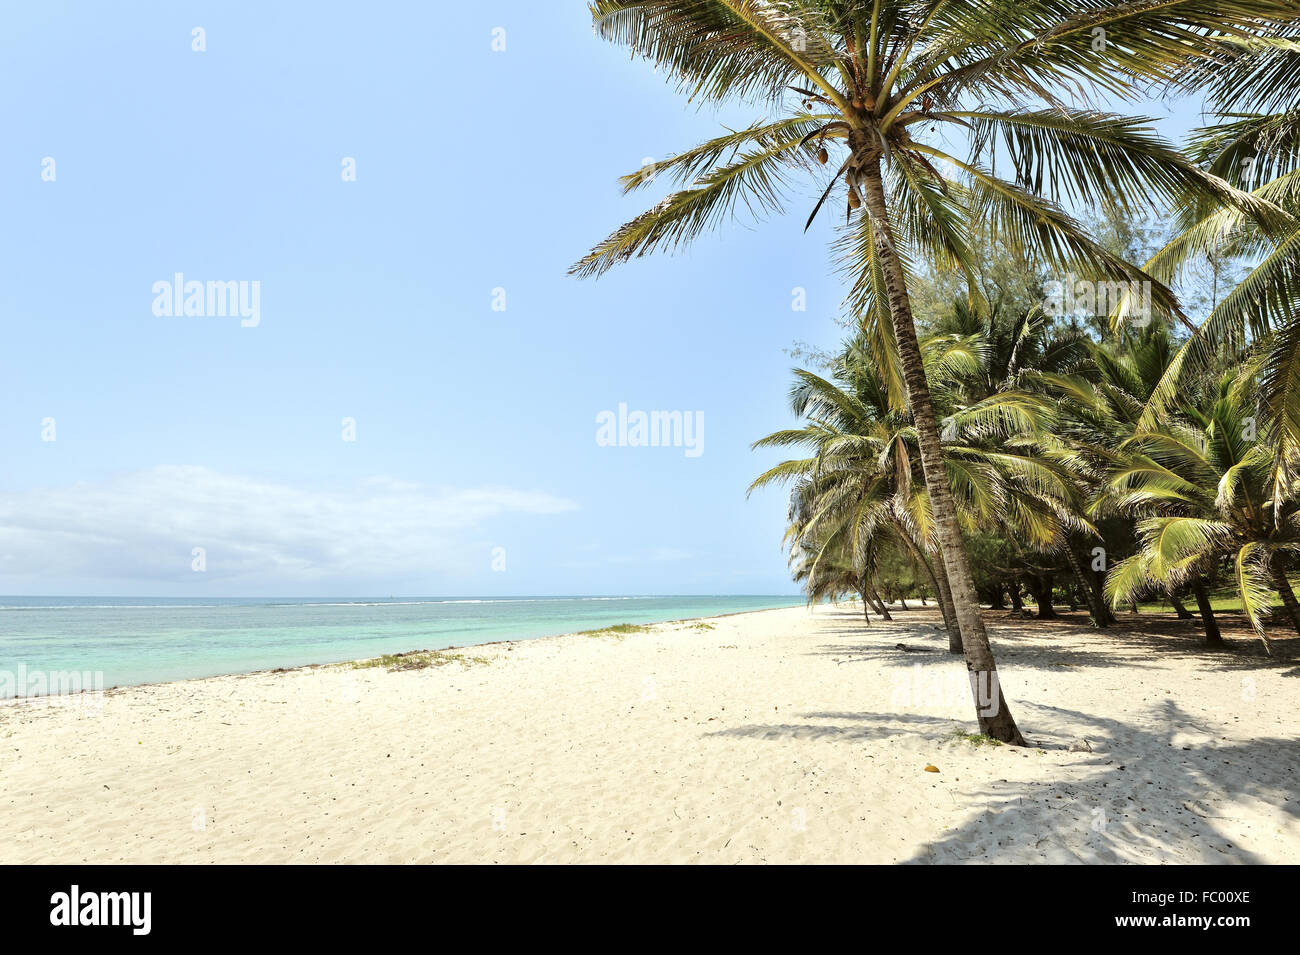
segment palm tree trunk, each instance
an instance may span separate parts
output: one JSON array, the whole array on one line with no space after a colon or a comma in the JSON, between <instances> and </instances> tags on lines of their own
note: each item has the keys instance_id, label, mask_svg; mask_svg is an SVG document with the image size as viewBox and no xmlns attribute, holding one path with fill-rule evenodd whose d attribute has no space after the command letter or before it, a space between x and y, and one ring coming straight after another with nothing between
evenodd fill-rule
<instances>
[{"instance_id":1,"label":"palm tree trunk","mask_svg":"<svg viewBox=\"0 0 1300 955\"><path fill-rule=\"evenodd\" d=\"M864 170L865 203L876 245L913 421L917 431L922 467L963 644L965 660L972 687L981 733L1006 743L1026 745L1002 693L992 650L986 633L967 558L941 450L937 420L926 378L901 262L894 244L879 159L875 158ZM865 133L854 129L849 142L855 153L866 146Z\"/></svg>"},{"instance_id":2,"label":"palm tree trunk","mask_svg":"<svg viewBox=\"0 0 1300 955\"><path fill-rule=\"evenodd\" d=\"M1300 633L1300 605L1290 584L1286 570L1286 564L1281 555L1277 555L1271 562L1271 574L1273 582L1281 598L1285 609L1291 621L1293 627ZM1265 638L1265 645L1271 656L1271 648Z\"/></svg>"},{"instance_id":3,"label":"palm tree trunk","mask_svg":"<svg viewBox=\"0 0 1300 955\"><path fill-rule=\"evenodd\" d=\"M1087 585L1080 576L1080 571L1073 566L1075 562L1071 553L1070 558L1071 568L1075 575L1080 589L1084 592L1086 605L1088 609L1091 624L1095 628L1102 628L1106 627L1105 618L1098 611L1094 604L1094 599ZM1071 610L1077 609L1072 599Z\"/></svg>"},{"instance_id":4,"label":"palm tree trunk","mask_svg":"<svg viewBox=\"0 0 1300 955\"><path fill-rule=\"evenodd\" d=\"M1210 647L1222 647L1224 644L1205 585L1203 580L1197 580L1193 587L1193 591L1205 628L1205 646Z\"/></svg>"},{"instance_id":5,"label":"palm tree trunk","mask_svg":"<svg viewBox=\"0 0 1300 955\"><path fill-rule=\"evenodd\" d=\"M941 564L932 570L932 574L935 580L949 640L949 653L959 654L963 652L963 647L960 629L956 617L952 594L945 567Z\"/></svg>"},{"instance_id":6,"label":"palm tree trunk","mask_svg":"<svg viewBox=\"0 0 1300 955\"><path fill-rule=\"evenodd\" d=\"M1029 587L1037 605L1037 619L1056 619L1056 614L1053 605L1053 583L1050 576L1033 574L1028 577Z\"/></svg>"},{"instance_id":7,"label":"palm tree trunk","mask_svg":"<svg viewBox=\"0 0 1300 955\"><path fill-rule=\"evenodd\" d=\"M1064 548L1071 567L1082 589L1094 627L1106 628L1114 619L1106 605L1095 576L1088 573L1081 561L1072 541L1067 540Z\"/></svg>"},{"instance_id":8,"label":"palm tree trunk","mask_svg":"<svg viewBox=\"0 0 1300 955\"><path fill-rule=\"evenodd\" d=\"M869 593L873 600L876 611L885 621L892 621L892 617L887 608L881 599L874 585L873 583L869 587Z\"/></svg>"},{"instance_id":9,"label":"palm tree trunk","mask_svg":"<svg viewBox=\"0 0 1300 955\"><path fill-rule=\"evenodd\" d=\"M1192 619L1193 615L1180 601L1171 590L1167 595L1179 619Z\"/></svg>"},{"instance_id":10,"label":"palm tree trunk","mask_svg":"<svg viewBox=\"0 0 1300 955\"><path fill-rule=\"evenodd\" d=\"M932 582L949 637L949 651L953 653L962 653L962 645L960 633L952 605L952 596L945 570L941 563L937 570L902 523L891 514L890 520L899 536L903 540L915 559L924 569Z\"/></svg>"},{"instance_id":11,"label":"palm tree trunk","mask_svg":"<svg viewBox=\"0 0 1300 955\"><path fill-rule=\"evenodd\" d=\"M866 626L870 627L869 603L868 599L865 575L860 575L857 589L863 605L863 613Z\"/></svg>"}]
</instances>

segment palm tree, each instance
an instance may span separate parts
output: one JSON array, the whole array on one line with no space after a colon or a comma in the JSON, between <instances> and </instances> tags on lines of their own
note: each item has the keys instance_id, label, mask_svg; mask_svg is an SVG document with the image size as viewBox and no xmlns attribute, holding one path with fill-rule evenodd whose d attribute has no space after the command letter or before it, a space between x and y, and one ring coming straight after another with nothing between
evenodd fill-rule
<instances>
[{"instance_id":1,"label":"palm tree","mask_svg":"<svg viewBox=\"0 0 1300 955\"><path fill-rule=\"evenodd\" d=\"M808 550L810 539L816 556L809 570L811 578L822 553L845 537L852 552L876 551L881 545L896 544L929 578L948 629L951 650L961 653L962 647L945 570L935 567L936 545L928 499L916 473L914 431L903 417L890 407L883 381L857 347L851 346L839 362L833 382L806 370L797 370L790 403L795 416L808 418L804 427L776 432L754 443L754 448L804 446L816 453L812 458L785 461L768 470L751 484L749 493L768 484L797 480L792 497L791 528L787 535L794 549ZM936 362L954 362L951 349L942 354L935 351Z\"/></svg>"},{"instance_id":2,"label":"palm tree","mask_svg":"<svg viewBox=\"0 0 1300 955\"><path fill-rule=\"evenodd\" d=\"M828 599L834 600L848 593L857 594L863 605L863 614L866 625L870 626L870 610L875 607L870 579L871 571L870 560L855 559L854 555L844 552L845 540L841 536L833 543L820 543L806 539L792 547L791 562L794 567L793 577L796 582L803 581L809 605ZM830 553L837 545L842 552Z\"/></svg>"},{"instance_id":3,"label":"palm tree","mask_svg":"<svg viewBox=\"0 0 1300 955\"><path fill-rule=\"evenodd\" d=\"M1101 537L1108 560L1119 557L1132 546L1131 522L1118 504L1119 496L1109 482L1113 474L1131 464L1131 452L1125 450L1125 443L1135 435L1144 407L1169 366L1176 345L1164 322L1153 322L1144 329L1132 329L1120 342L1087 343L1087 359L1072 369L1029 367L1021 377L1021 385L1052 396L1057 412L1052 438L1054 448L1050 453L1075 474L1087 501L1086 512L1095 525L1123 535L1121 541ZM1080 568L1076 551L1072 569L1085 587L1095 621L1105 610L1104 597L1096 577ZM1180 616L1189 616L1178 601L1175 586L1165 590Z\"/></svg>"},{"instance_id":4,"label":"palm tree","mask_svg":"<svg viewBox=\"0 0 1300 955\"><path fill-rule=\"evenodd\" d=\"M879 554L891 547L912 562L932 585L948 628L952 652L964 652L945 571L939 557L932 510L920 473L916 428L888 402L886 371L874 365L860 341L854 341L835 365L831 380L797 368L790 401L794 415L806 419L803 427L778 431L756 442L754 447L802 447L814 456L780 462L755 480L749 490L794 480L788 540L794 550L814 552L812 572L825 553L833 563L845 554ZM1047 402L1041 397L1005 388L969 402L955 400L961 382L977 378L988 361L980 336L932 336L921 343L928 379L934 382L945 414L945 469L965 531L993 528L1012 539L1045 549L1083 521L1075 517L1067 501L1074 497L1069 472L1019 446L1024 436L1040 435L1047 418Z\"/></svg>"},{"instance_id":5,"label":"palm tree","mask_svg":"<svg viewBox=\"0 0 1300 955\"><path fill-rule=\"evenodd\" d=\"M611 234L572 268L577 275L598 275L619 262L688 241L731 215L741 203L757 214L778 210L793 176L814 173L836 149L835 170L808 223L838 187L846 197L848 226L841 246L853 283L849 302L855 311L887 318L898 357L983 733L1005 742L1025 742L999 689L991 707L981 703L978 685L997 687L996 666L983 624L941 455L938 423L927 384L908 294L910 263L922 256L937 267L970 270L973 223L983 223L1006 245L1063 271L1111 280L1148 282L1149 276L1100 247L1057 202L1098 194L1125 211L1157 195L1197 192L1227 197L1227 185L1207 177L1135 119L1072 106L1076 94L1093 88L1128 96L1138 81L1170 81L1194 56L1216 52L1223 31L1251 32L1293 13L1293 0L1095 0L1083 9L1064 0L596 0L591 5L596 32L661 66L694 99L761 98L776 116L723 135L623 178L628 191L664 176L686 185ZM944 149L940 126L967 138L965 159ZM999 147L1015 172L1011 178L997 176L989 160ZM1158 307L1177 313L1172 294L1156 282L1152 295Z\"/></svg>"},{"instance_id":6,"label":"palm tree","mask_svg":"<svg viewBox=\"0 0 1300 955\"><path fill-rule=\"evenodd\" d=\"M1269 432L1258 427L1251 367L1242 374L1224 376L1208 396L1204 410L1183 405L1181 417L1156 433L1139 432L1125 444L1132 461L1111 478L1121 506L1146 517L1138 526L1142 550L1116 566L1107 581L1107 593L1115 603L1158 585L1193 581L1198 604L1209 603L1202 578L1223 562L1230 563L1244 612L1271 654L1265 624L1270 586L1280 595L1289 622L1300 633L1300 607L1286 574L1293 556L1300 551L1300 505L1293 499L1277 500L1272 493L1274 453ZM1208 644L1220 643L1211 616L1206 618Z\"/></svg>"},{"instance_id":7,"label":"palm tree","mask_svg":"<svg viewBox=\"0 0 1300 955\"><path fill-rule=\"evenodd\" d=\"M970 334L980 342L981 359L975 374L962 376L950 387L929 377L940 410L986 404L996 395L1019 406L1041 400L1025 393L1024 382L1073 372L1089 358L1091 342L1080 328L1053 319L1039 307L1008 311L995 299L985 315L960 300L940 326ZM1030 426L1027 434L1018 434L1008 443L1003 433L968 437L1004 473L1012 460L1020 470L1048 471L1051 484L1035 483L1026 488L1033 522L998 512L1005 539L1010 541L1019 561L1028 566L1050 564L1060 560L1076 578L1095 626L1104 627L1111 622L1098 579L1085 569L1081 553L1096 531L1084 516L1087 480L1054 455L1054 441L1043 442L1042 428ZM1041 574L1032 574L1031 585L1039 606L1039 616L1051 618L1051 586ZM1002 481L1024 480L1025 475L1002 474ZM1003 458L1009 446L1019 454L1015 459ZM1050 566L1037 567L1046 573Z\"/></svg>"}]
</instances>

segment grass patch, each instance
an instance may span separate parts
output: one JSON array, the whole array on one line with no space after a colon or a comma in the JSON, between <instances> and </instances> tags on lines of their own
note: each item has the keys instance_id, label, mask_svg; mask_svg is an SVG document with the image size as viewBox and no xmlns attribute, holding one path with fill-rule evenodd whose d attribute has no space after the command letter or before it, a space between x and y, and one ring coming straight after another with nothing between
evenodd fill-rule
<instances>
[{"instance_id":1,"label":"grass patch","mask_svg":"<svg viewBox=\"0 0 1300 955\"><path fill-rule=\"evenodd\" d=\"M994 746L992 747L1003 746L1002 742L986 735L974 733L968 733L956 728L950 735L951 742L963 742L975 747Z\"/></svg>"},{"instance_id":2,"label":"grass patch","mask_svg":"<svg viewBox=\"0 0 1300 955\"><path fill-rule=\"evenodd\" d=\"M702 621L687 626L686 629L690 629L702 631L715 630L715 624Z\"/></svg>"},{"instance_id":3,"label":"grass patch","mask_svg":"<svg viewBox=\"0 0 1300 955\"><path fill-rule=\"evenodd\" d=\"M461 653L445 651L417 651L397 654L386 654L375 658L344 664L352 669L383 668L391 672L422 669L445 666L451 663L459 663L467 667L475 665L486 665L491 662L488 658L480 656L468 656Z\"/></svg>"},{"instance_id":4,"label":"grass patch","mask_svg":"<svg viewBox=\"0 0 1300 955\"><path fill-rule=\"evenodd\" d=\"M1224 585L1209 592L1211 607L1217 613L1226 613L1239 614L1243 612L1239 593L1234 585ZM1153 600L1138 603L1139 611L1143 613L1155 613L1174 614L1172 604L1167 600ZM1200 618L1195 598L1191 593L1184 593L1179 599L1196 620ZM1282 604L1280 597L1275 591L1267 595L1267 605L1275 609L1280 608ZM1117 616L1122 617L1131 608L1126 604L1114 610ZM1293 589L1300 588L1300 577L1289 576Z\"/></svg>"},{"instance_id":5,"label":"grass patch","mask_svg":"<svg viewBox=\"0 0 1300 955\"><path fill-rule=\"evenodd\" d=\"M624 623L603 628L578 632L578 634L593 637L613 637L620 640L628 635L636 633L645 633L651 630L650 625L637 625Z\"/></svg>"}]
</instances>

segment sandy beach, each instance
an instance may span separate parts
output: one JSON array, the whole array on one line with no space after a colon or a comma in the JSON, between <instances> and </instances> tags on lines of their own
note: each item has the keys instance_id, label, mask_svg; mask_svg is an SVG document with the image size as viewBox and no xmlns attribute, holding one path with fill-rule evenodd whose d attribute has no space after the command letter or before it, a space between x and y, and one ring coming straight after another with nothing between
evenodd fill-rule
<instances>
[{"instance_id":1,"label":"sandy beach","mask_svg":"<svg viewBox=\"0 0 1300 955\"><path fill-rule=\"evenodd\" d=\"M2 863L475 863L930 863L993 862L1300 863L1300 725L1295 664L1197 649L1191 638L1090 631L1084 621L1052 625L989 615L1005 688L1032 749L979 745L955 735L975 731L964 667L946 652L934 611L914 610L865 628L859 612L848 606L766 611L662 625L623 636L576 635L467 648L444 665L412 670L321 666L112 690L97 705L65 699L0 704L0 811L5 821Z\"/></svg>"}]
</instances>

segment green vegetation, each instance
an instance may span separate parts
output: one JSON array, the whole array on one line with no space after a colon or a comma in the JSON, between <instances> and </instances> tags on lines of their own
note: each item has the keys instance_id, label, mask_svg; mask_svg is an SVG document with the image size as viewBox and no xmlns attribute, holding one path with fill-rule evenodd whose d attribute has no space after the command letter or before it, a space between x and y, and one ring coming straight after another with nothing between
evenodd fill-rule
<instances>
[{"instance_id":1,"label":"green vegetation","mask_svg":"<svg viewBox=\"0 0 1300 955\"><path fill-rule=\"evenodd\" d=\"M621 640L627 636L633 634L649 632L652 628L648 625L624 624L611 625L604 628L577 632L578 634L593 637L610 637Z\"/></svg>"},{"instance_id":2,"label":"green vegetation","mask_svg":"<svg viewBox=\"0 0 1300 955\"><path fill-rule=\"evenodd\" d=\"M1212 609L1217 613L1226 614L1244 614L1243 604L1234 584L1228 584L1209 591L1209 596ZM1175 612L1168 599L1161 601L1139 601L1138 608L1139 613L1168 613ZM1266 607L1273 611L1282 609L1283 605L1279 595L1270 593L1266 602ZM1300 588L1300 577L1290 575L1290 583L1293 589Z\"/></svg>"},{"instance_id":3,"label":"green vegetation","mask_svg":"<svg viewBox=\"0 0 1300 955\"><path fill-rule=\"evenodd\" d=\"M966 732L958 729L952 731L949 737L952 742L958 742L965 743L977 748L989 746L994 747L1003 745L1001 741L992 738L986 735Z\"/></svg>"},{"instance_id":4,"label":"green vegetation","mask_svg":"<svg viewBox=\"0 0 1300 955\"><path fill-rule=\"evenodd\" d=\"M439 667L454 663L458 663L465 667L490 664L490 659L482 656L470 656L462 653L443 650L444 651L422 651L394 654L386 654L375 658L342 664L353 669L384 668L391 672Z\"/></svg>"},{"instance_id":5,"label":"green vegetation","mask_svg":"<svg viewBox=\"0 0 1300 955\"><path fill-rule=\"evenodd\" d=\"M1300 501L1287 486L1279 504L1272 491L1280 458L1272 424L1260 403L1254 347L1243 346L1232 367L1188 378L1155 432L1140 428L1142 411L1180 349L1177 341L1161 322L1117 336L1088 335L1079 323L1034 313L1005 317L996 310L975 327L959 301L946 326L919 339L935 404L944 417L943 456L968 553L976 557L975 586L983 600L997 609L1022 608L1030 599L1039 618L1055 618L1060 603L1086 608L1098 628L1114 623L1116 609L1165 606L1184 618L1195 605L1210 646L1222 645L1215 610L1243 613L1269 650L1269 628L1300 628L1300 613L1286 567L1300 547ZM792 484L788 542L796 579L804 580L811 601L850 592L884 616L893 597L935 596L954 633L932 519L909 420L886 403L881 370L865 355L860 338L829 364L827 377L796 369L790 405L805 424L761 438L755 447L806 447L807 456L782 462L758 477L750 491L774 482ZM1023 368L999 359L999 340L1017 339L1030 360Z\"/></svg>"},{"instance_id":6,"label":"green vegetation","mask_svg":"<svg viewBox=\"0 0 1300 955\"><path fill-rule=\"evenodd\" d=\"M847 280L848 341L817 370L797 369L790 403L802 426L768 435L758 445L802 451L754 482L790 484L789 557L811 600L851 593L884 616L889 596L928 593L940 604L951 642L973 674L996 675L979 601L1020 610L1026 591L1046 619L1061 598L1086 606L1097 627L1111 624L1116 606L1158 596L1195 601L1211 645L1219 635L1208 593L1230 580L1250 622L1268 647L1266 627L1300 627L1300 611L1286 573L1300 546L1294 478L1300 465L1300 81L1300 11L1293 0L1171 0L1167 3L925 0L593 0L596 33L647 58L696 103L757 103L759 119L623 177L628 192L670 182L673 191L595 246L571 271L591 277L648 252L673 250L743 212L762 220L811 186L806 232L823 209L842 213L833 247ZM1080 105L1184 93L1203 92L1209 122L1181 149L1157 136L1146 118ZM1024 744L999 690L991 708L975 698L982 735ZM1270 613L1268 589L1279 591L1284 611Z\"/></svg>"}]
</instances>

